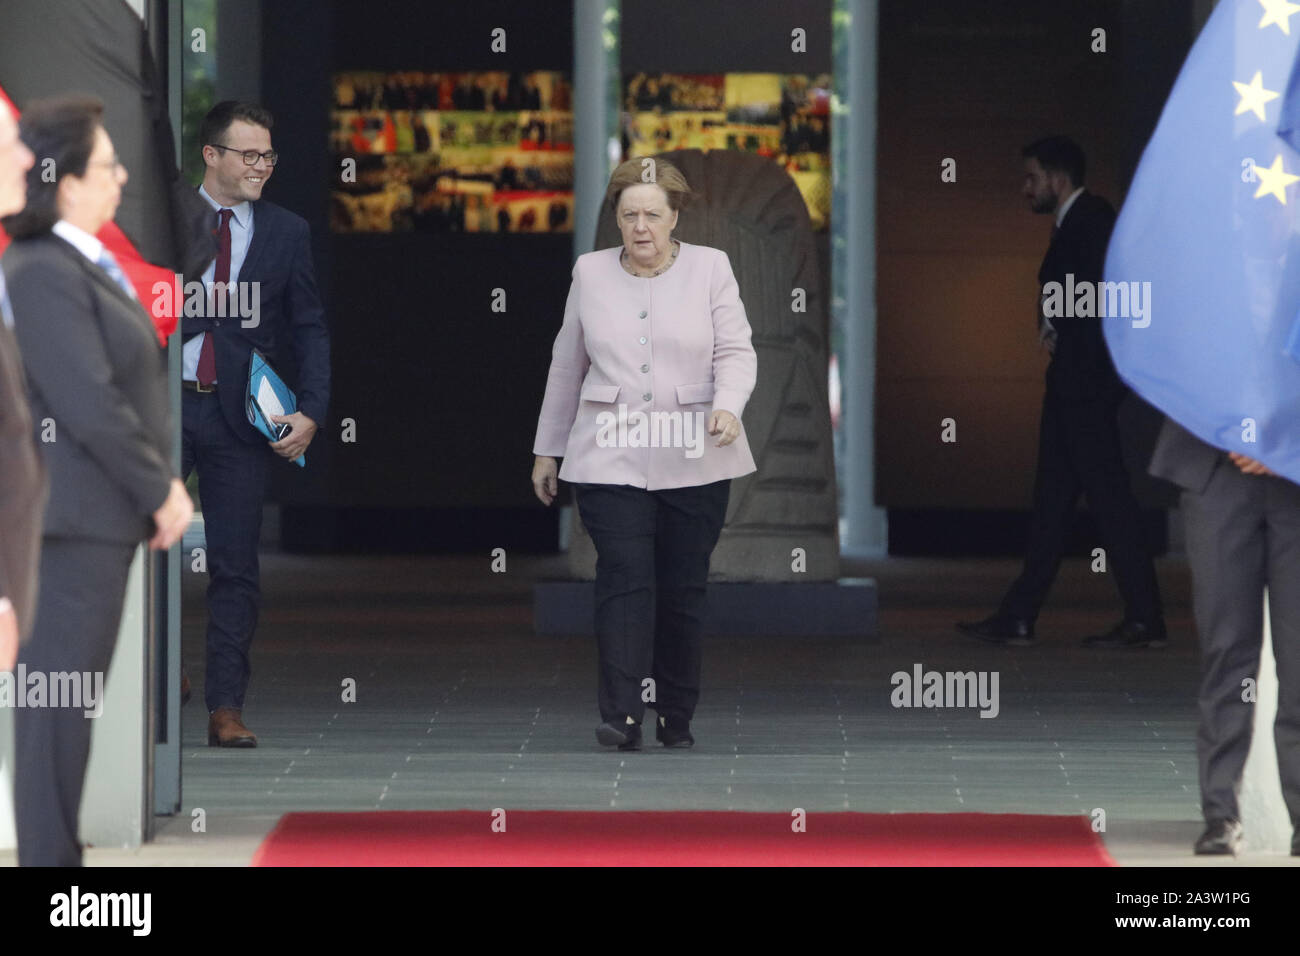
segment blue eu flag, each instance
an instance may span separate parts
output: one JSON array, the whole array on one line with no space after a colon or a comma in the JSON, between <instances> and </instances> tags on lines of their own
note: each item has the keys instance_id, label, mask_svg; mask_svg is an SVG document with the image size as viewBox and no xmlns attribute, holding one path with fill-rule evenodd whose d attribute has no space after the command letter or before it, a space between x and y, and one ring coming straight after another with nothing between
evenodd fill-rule
<instances>
[{"instance_id":1,"label":"blue eu flag","mask_svg":"<svg viewBox=\"0 0 1300 956\"><path fill-rule=\"evenodd\" d=\"M1192 49L1144 153L1108 248L1105 297L1111 307L1102 323L1119 374L1141 396L1206 442L1257 459L1287 479L1300 484L1300 70L1300 4L1279 0L1221 0Z\"/></svg>"}]
</instances>

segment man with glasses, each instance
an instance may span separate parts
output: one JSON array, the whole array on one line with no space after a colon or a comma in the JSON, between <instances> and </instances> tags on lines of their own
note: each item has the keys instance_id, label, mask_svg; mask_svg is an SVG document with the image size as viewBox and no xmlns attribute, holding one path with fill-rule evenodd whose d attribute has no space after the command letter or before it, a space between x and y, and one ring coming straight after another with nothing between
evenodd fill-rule
<instances>
[{"instance_id":1,"label":"man with glasses","mask_svg":"<svg viewBox=\"0 0 1300 956\"><path fill-rule=\"evenodd\" d=\"M260 197L279 160L271 144L272 116L258 105L228 101L215 105L201 124L200 137L206 170L199 193L212 208L218 255L201 278L208 292L206 315L183 317L183 475L197 467L209 573L205 695L209 715L208 742L210 746L255 747L258 739L242 722L242 709L251 671L249 655L260 603L258 551L266 473L274 455L290 461L304 454L327 410L330 366L328 332L314 277L309 228L304 219ZM244 408L252 350L257 349L297 393L298 411L273 420L291 427L280 441L270 442L248 422Z\"/></svg>"}]
</instances>

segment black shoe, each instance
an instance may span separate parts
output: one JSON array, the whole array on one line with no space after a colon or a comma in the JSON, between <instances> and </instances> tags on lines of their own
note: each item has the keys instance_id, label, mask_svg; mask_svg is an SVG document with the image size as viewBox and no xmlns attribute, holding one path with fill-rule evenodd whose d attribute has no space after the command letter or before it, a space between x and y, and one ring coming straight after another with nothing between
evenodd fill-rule
<instances>
[{"instance_id":1,"label":"black shoe","mask_svg":"<svg viewBox=\"0 0 1300 956\"><path fill-rule=\"evenodd\" d=\"M1300 857L1300 827L1297 827L1293 834L1293 838L1291 844L1291 855L1294 856Z\"/></svg>"},{"instance_id":2,"label":"black shoe","mask_svg":"<svg viewBox=\"0 0 1300 956\"><path fill-rule=\"evenodd\" d=\"M695 741L690 732L688 721L679 717L670 715L659 717L656 724L656 738L667 748L683 748L692 747Z\"/></svg>"},{"instance_id":3,"label":"black shoe","mask_svg":"<svg viewBox=\"0 0 1300 956\"><path fill-rule=\"evenodd\" d=\"M599 743L605 746L617 746L620 751L635 751L641 749L642 735L641 726L637 723L628 723L628 717L617 717L612 720L604 722L596 728L596 736Z\"/></svg>"},{"instance_id":4,"label":"black shoe","mask_svg":"<svg viewBox=\"0 0 1300 956\"><path fill-rule=\"evenodd\" d=\"M958 622L956 627L963 632L993 643L1021 646L1028 646L1034 644L1034 621L997 613L981 621L975 622Z\"/></svg>"},{"instance_id":5,"label":"black shoe","mask_svg":"<svg viewBox=\"0 0 1300 956\"><path fill-rule=\"evenodd\" d=\"M1241 823L1233 819L1222 819L1209 822L1205 831L1195 843L1194 851L1196 855L1237 855L1242 835Z\"/></svg>"},{"instance_id":6,"label":"black shoe","mask_svg":"<svg viewBox=\"0 0 1300 956\"><path fill-rule=\"evenodd\" d=\"M1106 634L1088 636L1082 641L1085 646L1099 648L1122 648L1126 649L1141 648L1163 648L1167 646L1167 633L1163 621L1150 625L1135 621L1126 620L1119 623Z\"/></svg>"}]
</instances>

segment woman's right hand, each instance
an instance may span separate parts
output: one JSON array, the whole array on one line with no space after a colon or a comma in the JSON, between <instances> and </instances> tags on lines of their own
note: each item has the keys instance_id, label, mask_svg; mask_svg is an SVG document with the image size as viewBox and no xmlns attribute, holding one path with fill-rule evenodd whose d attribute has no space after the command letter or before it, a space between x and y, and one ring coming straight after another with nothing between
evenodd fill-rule
<instances>
[{"instance_id":1,"label":"woman's right hand","mask_svg":"<svg viewBox=\"0 0 1300 956\"><path fill-rule=\"evenodd\" d=\"M168 495L161 507L154 512L153 517L157 531L150 542L150 547L159 550L166 550L180 540L188 526L193 514L193 506L188 492L179 478L172 478Z\"/></svg>"},{"instance_id":2,"label":"woman's right hand","mask_svg":"<svg viewBox=\"0 0 1300 956\"><path fill-rule=\"evenodd\" d=\"M544 505L549 506L554 500L558 493L558 470L557 461L554 457L544 456L535 456L535 461L532 473L532 481L535 493Z\"/></svg>"}]
</instances>

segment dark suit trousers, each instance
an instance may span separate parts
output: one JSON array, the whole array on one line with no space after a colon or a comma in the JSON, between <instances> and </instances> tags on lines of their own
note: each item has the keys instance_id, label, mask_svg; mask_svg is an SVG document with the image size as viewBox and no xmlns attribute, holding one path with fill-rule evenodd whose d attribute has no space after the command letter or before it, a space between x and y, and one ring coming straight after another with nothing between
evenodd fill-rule
<instances>
[{"instance_id":1,"label":"dark suit trousers","mask_svg":"<svg viewBox=\"0 0 1300 956\"><path fill-rule=\"evenodd\" d=\"M1239 816L1237 796L1251 741L1254 715L1254 703L1243 701L1245 679L1257 678L1262 640L1264 587L1268 588L1272 644L1277 667L1279 694L1274 736L1284 798L1293 826L1300 826L1300 487L1278 477L1244 475L1227 459L1222 460L1202 493L1184 490L1181 499L1186 531L1186 547L1193 578L1193 607L1202 653L1202 679L1199 701L1198 752L1203 815L1208 820Z\"/></svg>"},{"instance_id":2,"label":"dark suit trousers","mask_svg":"<svg viewBox=\"0 0 1300 956\"><path fill-rule=\"evenodd\" d=\"M1107 557L1107 568L1113 575L1126 607L1124 618L1148 624L1158 623L1163 614L1153 562L1140 533L1140 509L1132 492L1123 461L1117 419L1118 401L1066 401L1050 394L1045 396L1040 426L1039 447L1030 538L1023 570L1002 601L1001 613L1031 620L1036 618L1059 569L1079 495L1085 494Z\"/></svg>"},{"instance_id":3,"label":"dark suit trousers","mask_svg":"<svg viewBox=\"0 0 1300 956\"><path fill-rule=\"evenodd\" d=\"M207 592L209 619L206 642L205 702L210 712L222 706L242 709L251 672L250 649L257 623L260 599L258 550L267 467L273 453L265 443L251 444L236 436L224 417L217 394L183 391L182 476L197 467L199 496L204 520L209 584Z\"/></svg>"},{"instance_id":4,"label":"dark suit trousers","mask_svg":"<svg viewBox=\"0 0 1300 956\"><path fill-rule=\"evenodd\" d=\"M706 590L710 558L725 520L730 481L724 480L706 485L653 491L620 485L584 484L577 486L577 507L597 551L595 590L595 624L599 655L598 704L602 721L630 715L640 723L648 703L662 716L672 715L691 720L699 697ZM654 680L654 701L643 700L643 681L648 677Z\"/></svg>"},{"instance_id":5,"label":"dark suit trousers","mask_svg":"<svg viewBox=\"0 0 1300 956\"><path fill-rule=\"evenodd\" d=\"M48 676L60 672L107 673L116 643L129 571L135 546L46 537L42 543L37 607L31 639L20 651L19 662L29 677L36 671ZM86 717L84 707L15 708L15 736L14 805L20 866L80 866L83 857L77 829L94 719Z\"/></svg>"}]
</instances>

